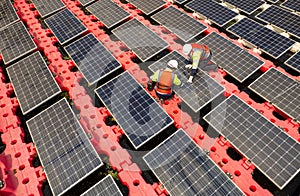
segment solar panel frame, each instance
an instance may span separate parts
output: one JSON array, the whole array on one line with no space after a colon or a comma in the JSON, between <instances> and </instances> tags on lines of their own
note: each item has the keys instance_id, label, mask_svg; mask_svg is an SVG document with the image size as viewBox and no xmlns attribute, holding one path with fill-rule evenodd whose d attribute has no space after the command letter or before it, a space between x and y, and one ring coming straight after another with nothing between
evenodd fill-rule
<instances>
[{"instance_id":1,"label":"solar panel frame","mask_svg":"<svg viewBox=\"0 0 300 196\"><path fill-rule=\"evenodd\" d=\"M20 20L19 17L16 12L13 6L11 1L9 0L3 0L1 4L0 2L0 30L1 30L14 23Z\"/></svg>"},{"instance_id":2,"label":"solar panel frame","mask_svg":"<svg viewBox=\"0 0 300 196\"><path fill-rule=\"evenodd\" d=\"M0 31L0 54L1 52L3 58L4 64L8 64L15 60L16 60L37 49L37 47L31 36L24 25L23 22L19 21L19 22L13 24L9 26L8 26ZM17 51L13 50L17 48Z\"/></svg>"},{"instance_id":3,"label":"solar panel frame","mask_svg":"<svg viewBox=\"0 0 300 196\"><path fill-rule=\"evenodd\" d=\"M57 95L61 92L60 88L56 82L43 58L39 52L36 52L16 63L12 65L7 68L7 73L9 77L15 93L18 99L22 113L26 114L30 112L41 105ZM43 90L44 96L35 96ZM40 89L46 86L54 88L52 89ZM18 70L18 72L14 74L14 70ZM39 74L42 72L43 79ZM44 80L49 83L47 84L41 80ZM25 103L30 104L25 107ZM21 73L20 75L19 70Z\"/></svg>"},{"instance_id":4,"label":"solar panel frame","mask_svg":"<svg viewBox=\"0 0 300 196\"><path fill-rule=\"evenodd\" d=\"M234 78L238 81L242 83L263 66L266 63L255 56L247 52L248 51L235 44L226 38L215 32L213 32L208 35L204 37L196 43L201 43L206 45L211 49L213 61L217 63L219 67L220 67L228 73ZM236 73L240 70L244 73L242 74ZM239 56L242 59L238 59Z\"/></svg>"},{"instance_id":5,"label":"solar panel frame","mask_svg":"<svg viewBox=\"0 0 300 196\"><path fill-rule=\"evenodd\" d=\"M150 0L152 1L144 0L128 0L129 3L133 5L133 6L137 8L147 15L149 15L165 6L167 3L166 1L162 0ZM151 7L146 7L149 6Z\"/></svg>"},{"instance_id":6,"label":"solar panel frame","mask_svg":"<svg viewBox=\"0 0 300 196\"><path fill-rule=\"evenodd\" d=\"M94 91L99 98L104 104L108 110L112 115L117 123L122 129L132 145L137 149L146 143L164 130L171 125L174 121L161 107L154 98L145 91L143 86L135 80L135 79L127 70L117 77L114 78L102 85L96 89ZM126 119L120 119L120 117L124 118L124 110L129 110L123 106L126 105L126 100L124 100L129 98L122 94L118 96L116 94L114 101L118 103L114 103L114 108L112 109L110 106L112 97L109 97L109 100L105 101L108 97L107 96L108 93L98 92L99 91L106 86L109 86L109 89L111 89L115 86L114 81L119 79L124 80L120 77L127 77L127 80L120 83L122 85L123 89L121 87L117 90L125 90L124 85L136 85L132 86L139 90L143 92L147 97L147 101L151 100L151 115L152 118L150 122L154 121L154 119L163 126L159 130L155 132L150 129L149 123L144 126L148 126L148 132L145 131L140 134L151 135L151 136L146 138L142 138L146 136L135 133L137 130L141 130L144 128L138 125L144 123L143 121L149 120L150 117L145 109L140 113L147 113L143 115L139 115L139 123L137 119L132 114L128 115ZM128 104L130 107L130 104L135 105L135 109L142 107L144 108L150 105L146 102L140 103L133 102L135 101L129 102L128 100ZM118 115L113 109L118 111L119 112L123 112L123 115ZM160 114L156 113L158 109L162 110ZM126 125L121 123L122 121L126 122ZM150 133L149 129L153 132L154 133ZM163 120L168 121L163 123ZM122 98L122 101L118 100ZM129 118L130 115L133 118ZM156 129L159 124L156 125ZM152 108L156 107L155 110ZM127 81L132 80L129 82Z\"/></svg>"},{"instance_id":7,"label":"solar panel frame","mask_svg":"<svg viewBox=\"0 0 300 196\"><path fill-rule=\"evenodd\" d=\"M251 14L255 12L257 10L264 4L265 4L265 1L261 0L255 0L250 2L247 0L223 0L227 3L234 6L240 10L250 15Z\"/></svg>"},{"instance_id":8,"label":"solar panel frame","mask_svg":"<svg viewBox=\"0 0 300 196\"><path fill-rule=\"evenodd\" d=\"M104 178L90 188L82 194L80 195L83 196L109 196L123 196L122 193L116 183L113 179L113 177L109 174ZM107 186L108 185L110 186Z\"/></svg>"},{"instance_id":9,"label":"solar panel frame","mask_svg":"<svg viewBox=\"0 0 300 196\"><path fill-rule=\"evenodd\" d=\"M293 11L300 12L300 5L299 1L295 0L287 0L280 5L285 8Z\"/></svg>"},{"instance_id":10,"label":"solar panel frame","mask_svg":"<svg viewBox=\"0 0 300 196\"><path fill-rule=\"evenodd\" d=\"M148 60L157 54L165 49L170 45L166 42L142 23L138 20L135 17L127 22L118 27L113 30L112 31L113 34L120 40L125 43L126 46L135 53L136 56L144 62ZM152 47L153 45L155 49L157 48L160 50L154 50L151 54L148 51L151 48L148 48L146 56L144 52L138 52L143 50L143 48L148 47ZM125 33L124 29L132 31L134 38L133 40L131 35L130 37L129 32ZM149 37L153 39L152 40L148 39ZM133 25L136 25L133 27L129 27ZM133 41L136 43L129 43ZM145 42L149 40L149 43ZM139 35L136 34L139 33ZM140 28L135 28L138 27Z\"/></svg>"},{"instance_id":11,"label":"solar panel frame","mask_svg":"<svg viewBox=\"0 0 300 196\"><path fill-rule=\"evenodd\" d=\"M79 122L74 112L65 98L62 99L43 111L27 121L26 122L29 132L36 147L36 149L40 158L42 166L49 182L50 188L54 196L55 195L61 195L73 187L80 181L90 174L103 165L103 163L101 159L91 143L85 132L83 128ZM67 127L65 126L60 126L60 128L65 129L69 128L72 126L76 126L76 130L83 131L79 134L74 132L73 137L70 133L65 136L69 136L73 139L77 139L76 136L77 136L81 139L86 139L80 142L84 142L96 158L94 161L95 165L99 163L98 165L83 175L74 183L70 182L71 185L66 188L64 187L60 187L64 190L58 193L54 191L52 186L57 186L58 181L52 183L50 176L50 174L53 175L52 173L57 167L51 166L61 160L58 158L63 158L67 156L65 151L62 151L61 157L56 157L52 160L51 160L46 164L44 163L45 159L41 158L41 156L46 156L46 158L51 159L48 153L45 155L41 153L43 145L39 142L43 142L35 139L46 140L47 135L37 138L37 134L33 132L38 130L31 129L36 125L41 126L46 129L50 129L52 126L51 122L54 118L58 118L56 122L63 121L63 123L68 123L71 125ZM45 121L42 123L34 122L43 119L42 115L45 113L48 115L47 112L56 112L57 108L54 107L59 107L59 109L64 109L58 114L66 113L66 119L59 119L57 115L52 113L52 118L48 117L45 125ZM49 147L53 149L48 151L45 148L45 152L50 152L54 150L53 147L57 148L62 142L58 142L56 141L54 145ZM76 146L69 146L73 148L66 152L71 153L83 143L80 143ZM74 159L72 154L72 157L68 158L72 163L76 163L77 159ZM69 122L67 117L72 117L73 122ZM85 166L89 166L88 164L93 162L87 162L85 159ZM64 184L68 178L66 176L62 181ZM51 142L52 138L49 136L47 143ZM68 177L76 173L67 173ZM70 138L65 138L68 140L66 144L62 144L63 145L68 144ZM83 156L86 154L81 153L81 154L77 156ZM74 168L76 171L82 168ZM71 169L69 164L67 169ZM58 176L54 174L56 178ZM58 156L61 154L56 154ZM63 172L62 170L58 172Z\"/></svg>"},{"instance_id":12,"label":"solar panel frame","mask_svg":"<svg viewBox=\"0 0 300 196\"><path fill-rule=\"evenodd\" d=\"M97 0L78 0L79 4L80 2L82 6L85 6L96 1Z\"/></svg>"},{"instance_id":13,"label":"solar panel frame","mask_svg":"<svg viewBox=\"0 0 300 196\"><path fill-rule=\"evenodd\" d=\"M285 101L286 97L288 97L287 91L292 91L290 90L294 87L291 94L295 91L300 89L300 82L295 80L291 78L285 74L274 68L271 68L252 83L250 84L248 88L260 96L264 99L272 103L276 107L285 113L292 118L300 122L300 100L298 104L294 104L297 100L297 96L293 97L295 99L293 103L290 99L289 101ZM291 105L292 109L286 108L287 104ZM263 91L259 92L259 88L264 89ZM270 80L271 78L277 78L272 80ZM286 111L290 109L290 112Z\"/></svg>"},{"instance_id":14,"label":"solar panel frame","mask_svg":"<svg viewBox=\"0 0 300 196\"><path fill-rule=\"evenodd\" d=\"M91 33L90 33L85 36L66 46L65 50L75 64L83 75L86 80L90 86L96 83L100 80L122 67L122 66L119 62L103 44ZM108 65L112 64L114 65L113 69L112 69L105 73L104 72ZM87 54L85 54L85 51L90 58L89 60L79 59ZM103 69L102 65L106 65L107 66Z\"/></svg>"},{"instance_id":15,"label":"solar panel frame","mask_svg":"<svg viewBox=\"0 0 300 196\"><path fill-rule=\"evenodd\" d=\"M185 7L201 15L202 15L216 24L221 27L225 25L236 17L238 14L226 7L212 0L200 0L202 1L196 0L194 0L184 5L186 6Z\"/></svg>"},{"instance_id":16,"label":"solar panel frame","mask_svg":"<svg viewBox=\"0 0 300 196\"><path fill-rule=\"evenodd\" d=\"M190 0L175 0L175 2L181 5Z\"/></svg>"},{"instance_id":17,"label":"solar panel frame","mask_svg":"<svg viewBox=\"0 0 300 196\"><path fill-rule=\"evenodd\" d=\"M243 191L236 185L231 180L216 164L186 133L182 128L180 128L160 144L143 156L143 159L148 166L163 185L171 196L180 195L225 195L225 193L229 188L233 195L244 195ZM163 166L168 167L168 170L163 169L157 169ZM224 187L226 183L228 187L216 192L219 189ZM187 172L185 173L183 165L186 164ZM222 175L218 178L223 182L217 182L216 177ZM167 161L172 163L175 162L170 168ZM155 172L154 168L158 170L163 170L160 172ZM185 185L182 179L183 178L187 181ZM214 181L210 180L206 178L213 178ZM217 176L213 176L217 172L219 172ZM208 187L209 184L216 187ZM163 159L165 155L168 159ZM198 186L194 185L197 181ZM169 171L170 175L165 173ZM185 190L181 192L180 188ZM180 173L176 171L180 169ZM194 173L194 177L190 175ZM192 181L196 178L196 182ZM202 179L203 183L199 183ZM230 192L226 195L231 195ZM175 176L172 174L176 172ZM173 185L177 182L176 186ZM192 158L192 161L188 160ZM188 178L194 178L190 180ZM191 158L188 157L190 154ZM200 168L197 166L200 165ZM202 171L207 170L209 171Z\"/></svg>"},{"instance_id":18,"label":"solar panel frame","mask_svg":"<svg viewBox=\"0 0 300 196\"><path fill-rule=\"evenodd\" d=\"M296 71L300 72L300 52L298 52L296 53L288 59L285 63L287 65Z\"/></svg>"},{"instance_id":19,"label":"solar panel frame","mask_svg":"<svg viewBox=\"0 0 300 196\"><path fill-rule=\"evenodd\" d=\"M46 0L31 0L31 1L34 5L36 9L37 9L41 16L42 17L44 18L66 7L66 5L61 1L63 0L50 0L52 1Z\"/></svg>"},{"instance_id":20,"label":"solar panel frame","mask_svg":"<svg viewBox=\"0 0 300 196\"><path fill-rule=\"evenodd\" d=\"M296 42L267 28L256 22L248 18L243 18L243 19L232 25L228 28L227 27L227 31L246 41L251 44L260 49L267 54L271 56L276 59L278 58L286 52L290 50L290 49ZM272 48L276 48L275 52L271 51L267 51L267 44L271 38L274 40L276 35L277 41L279 37L281 40L277 42L276 47L273 44ZM257 38L261 38L259 39L264 41L262 42L257 40ZM274 35L270 36L271 32ZM262 36L264 36L263 40ZM256 27L253 26L256 25Z\"/></svg>"},{"instance_id":21,"label":"solar panel frame","mask_svg":"<svg viewBox=\"0 0 300 196\"><path fill-rule=\"evenodd\" d=\"M283 9L278 6L272 5L262 12L255 16L256 18L269 24L271 24L284 31L285 31L294 36L300 38L299 25L300 27L300 16L290 12Z\"/></svg>"},{"instance_id":22,"label":"solar panel frame","mask_svg":"<svg viewBox=\"0 0 300 196\"><path fill-rule=\"evenodd\" d=\"M96 2L89 6L85 8L91 13L99 20L108 28L112 28L114 26L130 17L130 13L129 13L123 9L118 5L114 2L110 0L102 0ZM111 20L114 19L114 21Z\"/></svg>"},{"instance_id":23,"label":"solar panel frame","mask_svg":"<svg viewBox=\"0 0 300 196\"><path fill-rule=\"evenodd\" d=\"M169 7L164 9L150 17L154 20L172 32L183 41L187 42L194 38L203 32L207 29L207 27L192 17L181 11L177 9L173 6L169 6ZM176 21L178 23L175 25Z\"/></svg>"},{"instance_id":24,"label":"solar panel frame","mask_svg":"<svg viewBox=\"0 0 300 196\"><path fill-rule=\"evenodd\" d=\"M299 155L300 144L293 138L289 136L286 132L281 130L275 125L257 111L255 110L237 96L233 94L219 105L203 117L206 122L222 135L237 149L248 159L273 183L281 190L300 172L300 168L292 175L281 186L266 173L270 171L269 170L274 168L273 173L278 177L285 170L282 168L277 168L279 166L276 165L280 160L274 160L270 162L272 158L271 155L275 155L279 150L283 152L283 155L287 155L284 152L288 152L293 153L290 158L297 161L297 158L294 157ZM221 113L232 114L231 111L224 110L224 108L228 109L229 104L226 103L231 99L235 99L241 102L238 106L235 105L234 109L231 108L230 110L234 110L242 117L242 113L246 112L244 107L243 109L241 105L245 106L257 116L253 116L248 114L247 118L247 122L242 122L241 118L237 118L230 116L231 121L234 119L238 122L232 123L231 127L226 129L226 132L231 133L227 135L221 132L225 132L225 128L221 131L222 128L225 127L226 119L222 120L221 117L215 117ZM245 123L248 129L248 135L238 134L234 132L234 128L235 129ZM267 134L259 132L255 133L254 134L254 130L249 128L253 123L248 120L251 119L255 121L258 125L251 127L257 130L263 129L263 131L271 130L269 134L273 134L272 136L268 137ZM287 141L289 138L289 142L294 142L293 146L291 146L290 151L286 150L278 149L278 147L284 146L285 148L290 147L283 141ZM258 153L264 154L269 160L258 160L256 157ZM240 142L236 139L245 139L246 140L245 144L249 146L242 147L244 143L241 143L241 148L238 148L237 144ZM286 140L279 141L279 135L274 134L275 130L283 137L283 134L286 138ZM214 123L219 123L215 126L208 118L212 115ZM262 140L263 146L258 146L258 142L256 143L254 142ZM235 137L234 141L227 137L231 134ZM274 143L277 142L278 146L271 143L264 144L264 142L270 141ZM298 153L297 155L297 150L294 152L294 145L298 145ZM258 121L259 117L265 121L265 123ZM267 164L273 163L273 166L267 165ZM275 167L280 170L275 171ZM249 157L250 154L254 158ZM265 173L264 169L268 170ZM248 151L253 149L253 153L252 151ZM254 152L254 151L261 151L259 152ZM291 165L288 162L287 165ZM241 128L238 130L242 131ZM279 159L282 157L278 156Z\"/></svg>"},{"instance_id":25,"label":"solar panel frame","mask_svg":"<svg viewBox=\"0 0 300 196\"><path fill-rule=\"evenodd\" d=\"M280 0L266 0L274 4L278 2Z\"/></svg>"},{"instance_id":26,"label":"solar panel frame","mask_svg":"<svg viewBox=\"0 0 300 196\"><path fill-rule=\"evenodd\" d=\"M82 23L72 12L67 9L65 9L45 19L44 21L46 24L56 37L58 41L61 45L63 45L81 35L88 30ZM67 28L69 32L64 32L63 30Z\"/></svg>"},{"instance_id":27,"label":"solar panel frame","mask_svg":"<svg viewBox=\"0 0 300 196\"><path fill-rule=\"evenodd\" d=\"M208 75L205 71L198 69L198 72L194 79L192 84L186 83L185 82L183 86L179 87L174 86L173 90L194 112L198 112L200 110L210 102L222 94L225 90L225 88ZM178 64L178 68L175 72L180 79L182 83L188 80L189 75L190 71L185 69L185 65L188 63L187 59L176 51L174 51L169 54L165 56L148 67L152 72L165 68L169 60L177 60Z\"/></svg>"}]
</instances>

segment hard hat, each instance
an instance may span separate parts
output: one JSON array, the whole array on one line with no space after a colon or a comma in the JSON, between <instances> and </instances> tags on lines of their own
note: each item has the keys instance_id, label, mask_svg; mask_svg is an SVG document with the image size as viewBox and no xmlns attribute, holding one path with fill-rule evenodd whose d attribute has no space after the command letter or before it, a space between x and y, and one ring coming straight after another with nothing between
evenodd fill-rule
<instances>
[{"instance_id":1,"label":"hard hat","mask_svg":"<svg viewBox=\"0 0 300 196\"><path fill-rule=\"evenodd\" d=\"M192 45L190 44L185 44L183 47L183 53L184 55L188 55L191 51L192 49Z\"/></svg>"},{"instance_id":2,"label":"hard hat","mask_svg":"<svg viewBox=\"0 0 300 196\"><path fill-rule=\"evenodd\" d=\"M177 69L178 67L178 62L175 60L171 60L168 62L168 66L171 68L173 68Z\"/></svg>"}]
</instances>

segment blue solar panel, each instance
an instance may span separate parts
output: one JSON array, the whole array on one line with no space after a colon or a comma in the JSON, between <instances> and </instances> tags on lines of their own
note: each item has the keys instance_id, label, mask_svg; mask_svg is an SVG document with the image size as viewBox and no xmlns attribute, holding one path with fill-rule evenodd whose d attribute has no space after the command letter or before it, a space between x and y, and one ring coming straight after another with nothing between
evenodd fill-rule
<instances>
[{"instance_id":1,"label":"blue solar panel","mask_svg":"<svg viewBox=\"0 0 300 196\"><path fill-rule=\"evenodd\" d=\"M89 34L69 45L65 48L67 52L71 57L90 85L94 84L98 81L111 73L121 67L121 65L115 58L93 34Z\"/></svg>"},{"instance_id":2,"label":"blue solar panel","mask_svg":"<svg viewBox=\"0 0 300 196\"><path fill-rule=\"evenodd\" d=\"M237 16L238 14L226 7L212 0L200 0L202 1L197 0L193 0L184 6L202 15L211 20L215 23L220 26L223 26Z\"/></svg>"},{"instance_id":3,"label":"blue solar panel","mask_svg":"<svg viewBox=\"0 0 300 196\"><path fill-rule=\"evenodd\" d=\"M300 12L300 1L298 0L287 0L282 4L280 5L291 10L293 10L297 12Z\"/></svg>"},{"instance_id":4,"label":"blue solar panel","mask_svg":"<svg viewBox=\"0 0 300 196\"><path fill-rule=\"evenodd\" d=\"M300 52L299 52L295 54L290 58L288 60L285 64L289 66L299 72L300 72Z\"/></svg>"},{"instance_id":5,"label":"blue solar panel","mask_svg":"<svg viewBox=\"0 0 300 196\"><path fill-rule=\"evenodd\" d=\"M68 9L64 9L66 10L61 11L50 17L46 19L45 20L46 23L51 30L57 38L60 43L62 45L71 40L75 38L85 32L87 29L75 15L71 13Z\"/></svg>"},{"instance_id":6,"label":"blue solar panel","mask_svg":"<svg viewBox=\"0 0 300 196\"><path fill-rule=\"evenodd\" d=\"M248 14L252 14L254 12L261 6L266 3L264 2L266 1L260 0L250 0L252 1L246 0L223 0L226 2L236 7L244 12Z\"/></svg>"},{"instance_id":7,"label":"blue solar panel","mask_svg":"<svg viewBox=\"0 0 300 196\"><path fill-rule=\"evenodd\" d=\"M125 133L135 148L138 148L173 123L173 121L168 115L160 106L144 89L128 72L124 72L124 73L115 78L96 89L95 91L97 95L103 102L109 110Z\"/></svg>"},{"instance_id":8,"label":"blue solar panel","mask_svg":"<svg viewBox=\"0 0 300 196\"><path fill-rule=\"evenodd\" d=\"M262 20L268 23L280 28L297 37L300 38L300 32L299 27L300 29L300 16L296 14L290 12L277 6L271 6L256 16L257 18Z\"/></svg>"},{"instance_id":9,"label":"blue solar panel","mask_svg":"<svg viewBox=\"0 0 300 196\"><path fill-rule=\"evenodd\" d=\"M154 149L147 153L143 158L149 167L155 174L170 194L174 196L181 195L191 196L206 195L210 196L215 195L230 196L240 196L245 194L225 175L225 174L195 142L181 129L180 129Z\"/></svg>"},{"instance_id":10,"label":"blue solar panel","mask_svg":"<svg viewBox=\"0 0 300 196\"><path fill-rule=\"evenodd\" d=\"M257 47L265 52L275 58L279 57L290 49L295 43L294 41L277 33L276 32L269 29L254 21L247 18L244 18L238 22L230 27L228 30L237 36L242 38Z\"/></svg>"}]
</instances>

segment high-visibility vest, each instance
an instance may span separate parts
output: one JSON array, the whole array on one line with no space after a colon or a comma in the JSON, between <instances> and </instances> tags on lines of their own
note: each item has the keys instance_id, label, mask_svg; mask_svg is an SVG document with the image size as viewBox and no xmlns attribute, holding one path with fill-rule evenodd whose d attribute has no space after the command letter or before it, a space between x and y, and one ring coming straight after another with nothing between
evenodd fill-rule
<instances>
[{"instance_id":1,"label":"high-visibility vest","mask_svg":"<svg viewBox=\"0 0 300 196\"><path fill-rule=\"evenodd\" d=\"M202 55L201 56L201 60L205 60L210 54L210 48L209 50L208 46L200 44L195 43L191 44L192 46L192 50L197 49L201 50Z\"/></svg>"},{"instance_id":2,"label":"high-visibility vest","mask_svg":"<svg viewBox=\"0 0 300 196\"><path fill-rule=\"evenodd\" d=\"M166 70L161 70L159 73L157 85L156 91L162 94L171 94L172 92L172 88L174 77L174 73L171 72Z\"/></svg>"}]
</instances>

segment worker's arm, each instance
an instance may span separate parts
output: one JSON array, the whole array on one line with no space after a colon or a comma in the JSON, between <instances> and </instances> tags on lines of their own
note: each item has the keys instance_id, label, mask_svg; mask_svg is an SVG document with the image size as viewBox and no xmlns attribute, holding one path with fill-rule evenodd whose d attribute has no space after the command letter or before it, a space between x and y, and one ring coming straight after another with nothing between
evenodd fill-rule
<instances>
[{"instance_id":1,"label":"worker's arm","mask_svg":"<svg viewBox=\"0 0 300 196\"><path fill-rule=\"evenodd\" d=\"M159 71L158 69L150 78L153 82L157 82L158 81Z\"/></svg>"},{"instance_id":2,"label":"worker's arm","mask_svg":"<svg viewBox=\"0 0 300 196\"><path fill-rule=\"evenodd\" d=\"M178 74L175 74L173 82L173 84L178 86L181 85L181 82L177 75Z\"/></svg>"},{"instance_id":3,"label":"worker's arm","mask_svg":"<svg viewBox=\"0 0 300 196\"><path fill-rule=\"evenodd\" d=\"M197 69L201 58L202 53L200 52L202 51L195 51L194 53L193 51L192 62L192 69Z\"/></svg>"}]
</instances>

